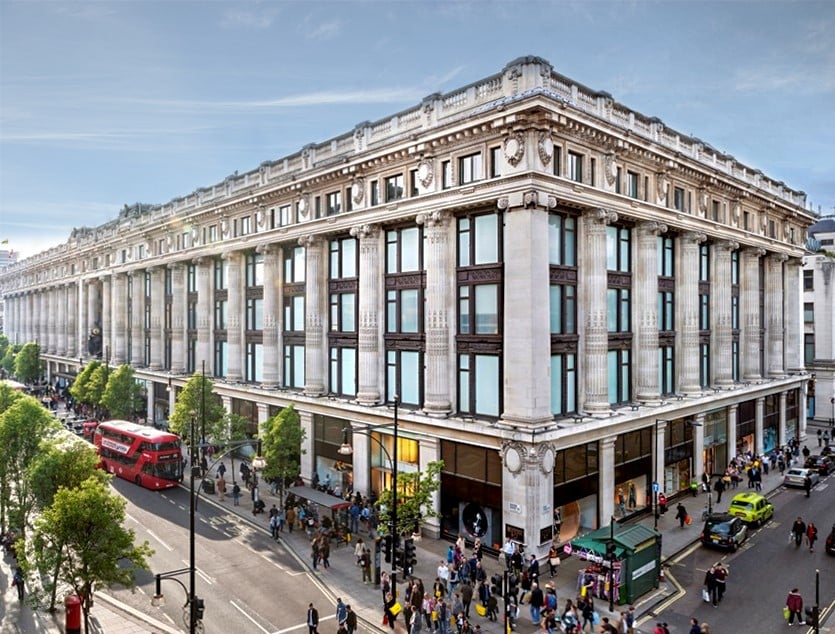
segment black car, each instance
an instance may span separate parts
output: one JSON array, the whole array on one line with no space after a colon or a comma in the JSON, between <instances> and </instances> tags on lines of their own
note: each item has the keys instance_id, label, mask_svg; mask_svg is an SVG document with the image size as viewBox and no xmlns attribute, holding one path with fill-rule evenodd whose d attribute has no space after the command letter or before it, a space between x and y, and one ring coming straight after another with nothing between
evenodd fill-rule
<instances>
[{"instance_id":1,"label":"black car","mask_svg":"<svg viewBox=\"0 0 835 634\"><path fill-rule=\"evenodd\" d=\"M700 540L704 545L735 551L747 537L747 526L741 519L727 513L715 513L708 516L700 536Z\"/></svg>"},{"instance_id":2,"label":"black car","mask_svg":"<svg viewBox=\"0 0 835 634\"><path fill-rule=\"evenodd\" d=\"M835 555L835 525L833 525L832 529L827 537L825 541L825 549L826 553L831 555Z\"/></svg>"},{"instance_id":3,"label":"black car","mask_svg":"<svg viewBox=\"0 0 835 634\"><path fill-rule=\"evenodd\" d=\"M826 476L832 472L835 468L835 464L830 456L812 456L807 459L804 466L817 472L821 477Z\"/></svg>"}]
</instances>

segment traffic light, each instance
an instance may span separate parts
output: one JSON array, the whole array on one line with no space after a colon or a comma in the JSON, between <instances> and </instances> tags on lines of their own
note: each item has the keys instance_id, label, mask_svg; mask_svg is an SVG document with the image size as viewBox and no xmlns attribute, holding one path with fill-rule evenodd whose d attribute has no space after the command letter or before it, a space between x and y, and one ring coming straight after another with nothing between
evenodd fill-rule
<instances>
[{"instance_id":1,"label":"traffic light","mask_svg":"<svg viewBox=\"0 0 835 634\"><path fill-rule=\"evenodd\" d=\"M417 563L415 542L413 538L409 537L404 540L404 570L412 570Z\"/></svg>"},{"instance_id":2,"label":"traffic light","mask_svg":"<svg viewBox=\"0 0 835 634\"><path fill-rule=\"evenodd\" d=\"M610 561L614 561L617 559L616 554L616 545L614 541L609 540L606 544L606 559Z\"/></svg>"},{"instance_id":3,"label":"traffic light","mask_svg":"<svg viewBox=\"0 0 835 634\"><path fill-rule=\"evenodd\" d=\"M384 537L384 559L386 563L391 563L392 559L392 549L393 543L392 538L389 534Z\"/></svg>"},{"instance_id":4,"label":"traffic light","mask_svg":"<svg viewBox=\"0 0 835 634\"><path fill-rule=\"evenodd\" d=\"M204 604L204 600L198 597L195 597L192 602L192 619L195 623L202 620L204 616L205 608Z\"/></svg>"}]
</instances>

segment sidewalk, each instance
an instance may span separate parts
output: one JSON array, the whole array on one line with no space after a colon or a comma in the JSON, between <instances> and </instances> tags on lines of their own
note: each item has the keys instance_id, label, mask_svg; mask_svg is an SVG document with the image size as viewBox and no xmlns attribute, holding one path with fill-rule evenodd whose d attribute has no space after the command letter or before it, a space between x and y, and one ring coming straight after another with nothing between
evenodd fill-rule
<instances>
[{"instance_id":1,"label":"sidewalk","mask_svg":"<svg viewBox=\"0 0 835 634\"><path fill-rule=\"evenodd\" d=\"M334 605L338 596L354 608L360 622L359 631L391 632L382 623L382 596L379 588L361 583L362 576L353 556L353 545L331 549L331 567L327 571L320 568L314 573ZM63 633L63 607L52 617L42 612L36 613L18 603L14 589L8 582L9 567L7 560L2 567L3 596L0 600L0 634ZM175 633L179 631L135 611L111 598L105 593L99 592L91 616L96 626L93 632L111 634ZM707 501L707 494L701 492L694 498L687 494L681 500L694 520L690 526L680 529L672 511L658 518L658 529L662 534L662 563L697 542L701 528L701 513ZM426 588L431 588L440 560L446 561L447 540L423 538L416 541L417 560L414 576L421 578ZM547 577L547 562L542 567L541 582L552 582L560 602L577 595L576 581L578 573L586 564L575 557L564 557L558 574L553 580ZM268 533L268 514L251 515L252 506L247 495L238 507L233 506L229 494L223 502L217 496L201 492L201 499L234 514ZM668 572L659 588L641 597L635 604L637 614L645 615L661 602L681 591ZM309 570L309 540L304 532L297 529L292 534L285 530L280 539ZM483 633L500 634L503 628L501 621L493 622L476 614L474 607L471 611L471 623L480 625ZM781 486L782 478L777 470L763 476L762 493L768 496ZM540 630L531 623L528 610L521 606L516 631L528 633ZM713 512L726 511L734 493L750 490L743 481L736 490L732 489L723 494L722 504L713 504ZM280 501L262 483L258 493L268 509ZM495 556L486 555L483 561L488 576L502 572ZM652 528L654 524L651 512L640 516L626 519L624 523L629 525L640 523ZM818 453L815 424L809 424L808 442L813 454ZM617 615L608 611L608 602L598 599L595 606L601 617ZM334 607L319 606L320 617L329 616ZM406 632L401 616L397 623L397 634ZM403 581L398 575L398 587L402 598ZM670 499L670 509L674 508L679 498ZM368 540L368 533L361 532L357 537ZM382 560L382 568L387 571L390 567ZM833 626L833 616L824 625ZM330 634L329 628L325 627L321 634ZM616 612L629 606L615 606Z\"/></svg>"}]
</instances>

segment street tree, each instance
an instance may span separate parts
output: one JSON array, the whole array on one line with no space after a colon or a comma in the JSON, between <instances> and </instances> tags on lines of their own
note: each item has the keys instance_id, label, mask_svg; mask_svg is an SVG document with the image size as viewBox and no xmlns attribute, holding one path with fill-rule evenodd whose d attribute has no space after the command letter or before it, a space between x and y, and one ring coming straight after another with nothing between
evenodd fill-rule
<instances>
[{"instance_id":1,"label":"street tree","mask_svg":"<svg viewBox=\"0 0 835 634\"><path fill-rule=\"evenodd\" d=\"M18 399L25 395L21 392L12 388L11 386L6 383L0 383L0 415L4 412Z\"/></svg>"},{"instance_id":2,"label":"street tree","mask_svg":"<svg viewBox=\"0 0 835 634\"><path fill-rule=\"evenodd\" d=\"M88 363L77 376L70 388L70 393L75 400L79 403L91 406L97 405L102 394L97 393L98 389L98 381L94 380L94 376L101 367L101 362L93 360Z\"/></svg>"},{"instance_id":3,"label":"street tree","mask_svg":"<svg viewBox=\"0 0 835 634\"><path fill-rule=\"evenodd\" d=\"M80 487L84 482L91 478L109 483L111 476L96 467L98 459L92 446L68 431L59 429L57 433L42 440L39 452L28 468L28 477L36 506L42 510L48 508L53 504L56 493L62 488L72 489ZM45 589L50 593L49 610L54 612L58 586L59 558L51 556L57 553L47 553L39 561L41 577L51 576L51 582L45 585Z\"/></svg>"},{"instance_id":4,"label":"street tree","mask_svg":"<svg viewBox=\"0 0 835 634\"><path fill-rule=\"evenodd\" d=\"M42 369L40 357L40 349L37 343L30 342L24 345L20 352L15 356L14 369L14 374L21 382L28 383L33 383L39 380L42 376Z\"/></svg>"},{"instance_id":5,"label":"street tree","mask_svg":"<svg viewBox=\"0 0 835 634\"><path fill-rule=\"evenodd\" d=\"M292 404L283 409L277 414L263 423L261 427L262 452L267 464L263 472L264 479L277 478L280 488L280 500L283 505L284 499L284 489L287 482L292 481L300 474L300 459L305 450L301 447L305 437L305 432L301 425L299 414Z\"/></svg>"},{"instance_id":6,"label":"street tree","mask_svg":"<svg viewBox=\"0 0 835 634\"><path fill-rule=\"evenodd\" d=\"M15 356L20 346L12 345L8 346L0 360L0 367L4 376L8 377L14 374L14 362Z\"/></svg>"},{"instance_id":7,"label":"street tree","mask_svg":"<svg viewBox=\"0 0 835 634\"><path fill-rule=\"evenodd\" d=\"M229 451L229 455L231 462L231 474L234 481L235 479L235 462L234 458L235 454L234 448L249 438L248 431L250 423L249 419L241 415L229 412L225 412L224 422L221 427L221 429L215 439L217 444L221 447L224 452Z\"/></svg>"},{"instance_id":8,"label":"street tree","mask_svg":"<svg viewBox=\"0 0 835 634\"><path fill-rule=\"evenodd\" d=\"M10 341L7 335L3 334L0 334L0 358L4 357L7 350L10 346Z\"/></svg>"},{"instance_id":9,"label":"street tree","mask_svg":"<svg viewBox=\"0 0 835 634\"><path fill-rule=\"evenodd\" d=\"M33 397L25 395L14 401L12 405L0 415L0 526L5 531L7 510L13 526L25 531L35 500L27 474L29 467L39 452L41 439L61 428L56 419Z\"/></svg>"},{"instance_id":10,"label":"street tree","mask_svg":"<svg viewBox=\"0 0 835 634\"><path fill-rule=\"evenodd\" d=\"M128 365L122 364L114 371L110 373L101 400L101 404L107 411L112 418L130 420L142 407L142 401L141 386L135 381L133 369Z\"/></svg>"},{"instance_id":11,"label":"street tree","mask_svg":"<svg viewBox=\"0 0 835 634\"><path fill-rule=\"evenodd\" d=\"M171 431L181 436L186 442L190 442L192 424L196 426L195 435L198 441L215 439L223 435L223 425L225 418L225 411L217 396L213 392L214 383L200 373L195 373L186 383L178 395L173 412L169 416L169 423ZM205 431L205 440L203 436L202 431Z\"/></svg>"},{"instance_id":12,"label":"street tree","mask_svg":"<svg viewBox=\"0 0 835 634\"><path fill-rule=\"evenodd\" d=\"M98 478L90 478L76 488L61 488L55 495L53 504L38 517L33 538L34 548L26 549L33 559L26 561L26 570L58 570L57 583L68 585L81 600L86 632L89 632L89 612L93 604L93 588L110 588L116 584L133 589L136 584L136 572L149 570L148 558L154 554L147 541L136 545L134 531L124 527L126 501L111 492L109 487Z\"/></svg>"},{"instance_id":13,"label":"street tree","mask_svg":"<svg viewBox=\"0 0 835 634\"><path fill-rule=\"evenodd\" d=\"M425 472L398 472L397 482L398 494L397 517L397 534L405 534L419 533L425 519L430 517L439 518L440 514L434 510L433 497L440 487L440 474L444 465L443 461L428 462ZM390 510L392 506L392 491L388 489L381 493L377 503L379 510L381 532L389 533L390 527Z\"/></svg>"}]
</instances>

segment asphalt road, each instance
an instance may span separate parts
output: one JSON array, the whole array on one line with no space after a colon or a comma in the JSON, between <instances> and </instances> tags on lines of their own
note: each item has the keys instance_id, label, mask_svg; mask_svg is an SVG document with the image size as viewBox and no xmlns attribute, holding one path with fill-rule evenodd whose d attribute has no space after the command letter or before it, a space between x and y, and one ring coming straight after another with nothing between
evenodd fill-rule
<instances>
[{"instance_id":1,"label":"asphalt road","mask_svg":"<svg viewBox=\"0 0 835 634\"><path fill-rule=\"evenodd\" d=\"M196 594L205 600L204 626L206 634L227 634L231 632L265 634L304 631L308 603L312 602L319 607L323 628L333 616L329 607L332 603L314 577L303 569L292 554L269 538L267 534L236 515L205 501L201 497L196 514ZM160 573L189 567L189 491L177 488L161 492L150 491L116 478L113 487L128 500L126 525L135 531L138 541L147 540L156 551L150 562L152 573ZM183 619L184 590L175 580L162 580L165 607L152 607L151 598L155 592L154 575L145 573L137 578L138 592L113 590L115 597L137 609L184 631L189 631ZM188 588L189 577L186 573L177 577Z\"/></svg>"},{"instance_id":2,"label":"asphalt road","mask_svg":"<svg viewBox=\"0 0 835 634\"><path fill-rule=\"evenodd\" d=\"M694 616L712 626L714 632L757 632L806 631L811 628L788 628L781 614L788 592L795 587L799 588L806 607L814 606L816 569L820 569L820 601L823 624L831 614L835 600L835 557L825 554L824 541L835 520L835 476L831 476L820 483L807 500L802 490L780 488L770 500L775 506L774 519L761 528L753 530L745 544L735 553L731 554L697 545L682 553L669 570L683 589L684 594L663 606L657 618L643 625L642 632L651 632L656 621L668 622L672 632L688 632L690 618ZM707 569L716 561L722 561L730 572L724 600L715 608L702 600L701 591ZM798 514L806 521L813 520L819 529L819 541L811 554L806 546L796 547L787 540L791 526Z\"/></svg>"}]
</instances>

